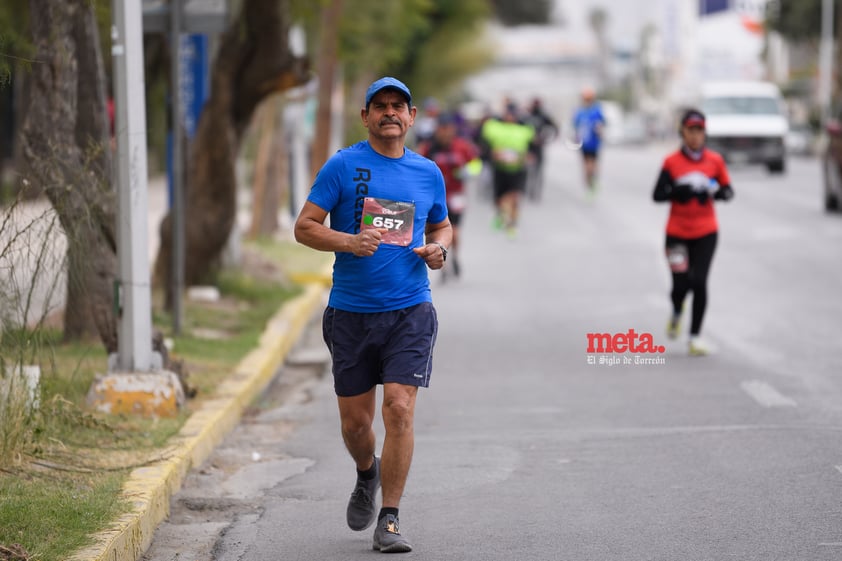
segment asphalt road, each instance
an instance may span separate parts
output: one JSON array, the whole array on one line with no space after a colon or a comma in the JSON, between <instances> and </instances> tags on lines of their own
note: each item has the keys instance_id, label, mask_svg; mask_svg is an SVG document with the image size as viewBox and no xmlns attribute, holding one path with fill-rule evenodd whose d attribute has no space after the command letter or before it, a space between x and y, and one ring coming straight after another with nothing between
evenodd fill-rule
<instances>
[{"instance_id":1,"label":"asphalt road","mask_svg":"<svg viewBox=\"0 0 842 561\"><path fill-rule=\"evenodd\" d=\"M685 339L666 340L669 278L662 248L667 207L651 202L651 190L668 146L608 147L602 157L602 189L594 202L584 198L579 157L556 143L549 149L544 200L524 205L520 234L514 241L490 229L491 203L476 189L464 224L461 279L444 282L438 272L432 274L440 327L431 387L422 391L417 406L415 459L401 508L401 530L416 547L406 558L430 560L653 560L828 561L842 558L842 373L841 216L826 215L821 208L820 166L816 160L792 158L787 175L773 176L756 167L731 169L736 198L718 206L721 230L711 276L704 334L717 350L708 357L688 357ZM174 499L172 518L161 527L146 560L371 559L371 529L357 534L345 527L344 512L355 474L339 437L337 413L316 319L299 351L312 358L286 367L261 403ZM666 352L643 355L658 364L635 364L636 353L588 354L588 333L629 333L650 334Z\"/></svg>"}]
</instances>

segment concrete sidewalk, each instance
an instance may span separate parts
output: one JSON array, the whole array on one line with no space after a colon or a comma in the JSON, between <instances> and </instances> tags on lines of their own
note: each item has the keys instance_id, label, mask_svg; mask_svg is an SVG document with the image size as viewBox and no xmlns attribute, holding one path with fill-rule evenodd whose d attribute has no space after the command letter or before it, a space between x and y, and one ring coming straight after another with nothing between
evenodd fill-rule
<instances>
[{"instance_id":1,"label":"concrete sidewalk","mask_svg":"<svg viewBox=\"0 0 842 561\"><path fill-rule=\"evenodd\" d=\"M314 279L306 285L302 294L282 307L267 324L258 346L249 353L226 380L218 387L215 398L207 402L191 415L177 436L173 438L162 459L133 471L124 487L124 494L133 504L132 510L116 521L114 527L97 535L94 545L75 554L69 561L134 561L140 558L152 542L156 528L169 514L171 496L180 488L188 472L203 463L226 435L236 427L249 404L269 385L308 323L324 305L329 277L327 273L320 279Z\"/></svg>"}]
</instances>

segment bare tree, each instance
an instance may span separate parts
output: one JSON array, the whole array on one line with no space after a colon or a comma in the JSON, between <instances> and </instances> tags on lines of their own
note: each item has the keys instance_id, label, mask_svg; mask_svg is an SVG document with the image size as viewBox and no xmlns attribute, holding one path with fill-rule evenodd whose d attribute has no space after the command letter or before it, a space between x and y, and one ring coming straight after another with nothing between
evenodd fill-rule
<instances>
[{"instance_id":1,"label":"bare tree","mask_svg":"<svg viewBox=\"0 0 842 561\"><path fill-rule=\"evenodd\" d=\"M338 63L339 26L343 8L343 0L331 0L322 10L320 32L318 68L319 89L318 94L318 103L315 122L315 132L311 157L311 177L315 177L318 171L328 158L331 133L331 115L336 71Z\"/></svg>"},{"instance_id":2,"label":"bare tree","mask_svg":"<svg viewBox=\"0 0 842 561\"><path fill-rule=\"evenodd\" d=\"M91 3L86 0L29 0L35 62L32 66L31 85L32 93L21 136L23 157L35 183L43 189L56 212L68 242L67 258L68 291L65 312L65 338L74 339L96 331L109 353L117 350L117 328L113 305L113 284L116 272L115 196L110 183L111 155L109 147L109 130L106 106L104 67L95 17Z\"/></svg>"},{"instance_id":3,"label":"bare tree","mask_svg":"<svg viewBox=\"0 0 842 561\"><path fill-rule=\"evenodd\" d=\"M278 215L285 186L289 185L289 157L283 124L282 113L284 103L276 95L265 101L255 115L257 127L257 151L254 164L253 197L252 202L252 220L248 235L252 239L275 234L279 227Z\"/></svg>"},{"instance_id":4,"label":"bare tree","mask_svg":"<svg viewBox=\"0 0 842 561\"><path fill-rule=\"evenodd\" d=\"M290 0L244 0L238 16L221 38L220 45L211 73L211 93L201 115L189 158L185 216L185 282L189 285L209 281L218 266L221 254L235 223L237 190L235 165L241 142L256 107L267 96L305 83L309 78L308 60L292 55L288 41ZM172 303L171 266L172 215L168 214L161 225L161 243L155 266L155 282L166 286L168 306Z\"/></svg>"}]
</instances>

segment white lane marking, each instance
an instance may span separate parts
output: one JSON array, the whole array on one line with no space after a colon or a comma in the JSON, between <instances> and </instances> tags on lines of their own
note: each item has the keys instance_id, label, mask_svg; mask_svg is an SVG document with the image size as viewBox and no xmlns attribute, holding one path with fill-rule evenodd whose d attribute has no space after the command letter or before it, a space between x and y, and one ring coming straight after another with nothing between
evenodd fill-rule
<instances>
[{"instance_id":1,"label":"white lane marking","mask_svg":"<svg viewBox=\"0 0 842 561\"><path fill-rule=\"evenodd\" d=\"M842 546L842 542L823 542L825 543L820 543L817 545L821 546L838 547Z\"/></svg>"},{"instance_id":2,"label":"white lane marking","mask_svg":"<svg viewBox=\"0 0 842 561\"><path fill-rule=\"evenodd\" d=\"M750 380L741 382L741 388L751 397L761 405L765 407L794 407L797 405L795 401L779 392L772 386L765 382L758 380Z\"/></svg>"},{"instance_id":3,"label":"white lane marking","mask_svg":"<svg viewBox=\"0 0 842 561\"><path fill-rule=\"evenodd\" d=\"M835 466L834 466L841 474L842 472L842 465L837 465Z\"/></svg>"}]
</instances>

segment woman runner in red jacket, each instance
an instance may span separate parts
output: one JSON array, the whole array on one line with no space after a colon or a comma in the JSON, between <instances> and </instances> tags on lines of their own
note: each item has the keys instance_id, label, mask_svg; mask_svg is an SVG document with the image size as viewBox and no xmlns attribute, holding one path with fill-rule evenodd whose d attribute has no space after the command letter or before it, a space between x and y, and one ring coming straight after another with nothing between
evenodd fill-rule
<instances>
[{"instance_id":1,"label":"woman runner in red jacket","mask_svg":"<svg viewBox=\"0 0 842 561\"><path fill-rule=\"evenodd\" d=\"M692 109L685 112L680 122L681 148L665 158L652 198L657 202L669 201L671 205L666 228L666 255L672 275L672 313L669 319L667 333L672 340L680 333L681 316L686 296L692 290L693 296L689 343L689 354L697 356L708 354L710 348L700 338L701 328L707 302L707 279L717 242L718 224L713 204L715 200L729 201L734 194L724 160L720 154L705 147L705 115L698 110Z\"/></svg>"}]
</instances>

